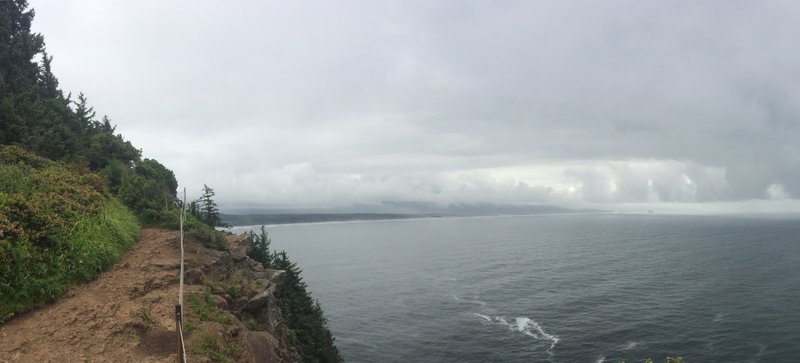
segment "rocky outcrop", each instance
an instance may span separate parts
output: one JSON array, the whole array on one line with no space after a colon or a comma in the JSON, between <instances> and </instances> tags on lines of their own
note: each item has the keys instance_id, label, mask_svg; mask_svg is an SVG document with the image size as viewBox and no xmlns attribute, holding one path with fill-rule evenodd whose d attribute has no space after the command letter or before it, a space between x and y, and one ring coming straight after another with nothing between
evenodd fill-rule
<instances>
[{"instance_id":1,"label":"rocky outcrop","mask_svg":"<svg viewBox=\"0 0 800 363\"><path fill-rule=\"evenodd\" d=\"M185 280L189 291L185 306L185 320L190 336L187 340L191 361L210 361L215 353L221 353L228 359L244 362L301 362L300 356L289 344L289 332L283 323L283 318L275 296L282 289L285 279L285 271L265 269L260 263L248 257L249 243L240 236L228 235L228 250L219 251L206 248L198 243L190 243L187 248Z\"/></svg>"}]
</instances>

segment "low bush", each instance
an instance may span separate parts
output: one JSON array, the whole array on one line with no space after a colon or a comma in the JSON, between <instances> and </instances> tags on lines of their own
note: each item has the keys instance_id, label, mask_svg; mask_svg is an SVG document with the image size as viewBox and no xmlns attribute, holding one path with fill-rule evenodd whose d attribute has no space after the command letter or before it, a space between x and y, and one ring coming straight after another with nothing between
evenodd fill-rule
<instances>
[{"instance_id":1,"label":"low bush","mask_svg":"<svg viewBox=\"0 0 800 363\"><path fill-rule=\"evenodd\" d=\"M50 162L15 147L0 147L0 233L0 323L19 313L52 300L61 294L71 283L91 280L104 269L119 258L126 249L135 242L138 232L137 219L125 206L108 192L104 179L91 173L80 173L62 163Z\"/></svg>"}]
</instances>

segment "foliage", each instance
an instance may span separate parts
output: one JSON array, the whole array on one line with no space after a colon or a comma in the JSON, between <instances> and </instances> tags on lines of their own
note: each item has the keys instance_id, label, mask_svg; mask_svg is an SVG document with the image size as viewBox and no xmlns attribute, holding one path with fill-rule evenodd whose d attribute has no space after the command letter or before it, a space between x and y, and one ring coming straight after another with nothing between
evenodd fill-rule
<instances>
[{"instance_id":1,"label":"foliage","mask_svg":"<svg viewBox=\"0 0 800 363\"><path fill-rule=\"evenodd\" d=\"M334 338L326 325L327 321L324 317L321 307L318 301L312 298L310 292L307 291L307 286L300 276L301 271L296 264L288 259L285 250L272 256L273 268L284 270L286 274L286 287L280 290L277 297L279 306L284 315L287 325L297 339L292 343L305 362L339 362L343 361L334 343Z\"/></svg>"},{"instance_id":2,"label":"foliage","mask_svg":"<svg viewBox=\"0 0 800 363\"><path fill-rule=\"evenodd\" d=\"M188 206L188 213L209 226L214 227L230 227L230 225L222 222L219 213L216 203L213 198L215 194L214 190L204 183L201 197L197 200L190 202Z\"/></svg>"},{"instance_id":3,"label":"foliage","mask_svg":"<svg viewBox=\"0 0 800 363\"><path fill-rule=\"evenodd\" d=\"M188 306L194 314L202 321L211 321L223 324L231 324L231 318L221 309L215 303L209 290L206 290L202 295L194 292L187 294L187 298Z\"/></svg>"},{"instance_id":4,"label":"foliage","mask_svg":"<svg viewBox=\"0 0 800 363\"><path fill-rule=\"evenodd\" d=\"M0 118L6 124L0 130L0 144L20 144L35 153L54 160L87 160L93 170L99 170L110 160L137 161L142 153L113 131L108 118L104 124L93 119L95 114L87 104L86 97L81 93L75 102L70 95L65 96L58 86L58 81L51 69L52 56L47 55L43 35L31 32L31 24L35 13L29 9L26 0L8 0L0 3L0 46L3 50L0 54Z\"/></svg>"},{"instance_id":5,"label":"foliage","mask_svg":"<svg viewBox=\"0 0 800 363\"><path fill-rule=\"evenodd\" d=\"M138 233L138 226L135 217L115 198L109 194L103 179L91 173L80 173L61 163L47 163L14 147L0 146L0 152L4 161L0 166L0 322L18 313L52 300L61 294L70 283L90 280L121 256L122 252L134 242ZM17 155L15 163L7 163L8 155ZM33 160L32 166L22 160Z\"/></svg>"},{"instance_id":6,"label":"foliage","mask_svg":"<svg viewBox=\"0 0 800 363\"><path fill-rule=\"evenodd\" d=\"M207 322L218 323L224 325L230 325L233 321L231 316L217 306L213 299L210 291L207 290L202 293L191 292L187 294L187 306L191 313L185 315L186 319L186 331L190 334L186 341L187 346L192 353L198 354L202 354L214 361L224 362L237 360L239 357L239 352L232 343L225 336L221 339L210 329L208 325L203 325L203 322Z\"/></svg>"},{"instance_id":7,"label":"foliage","mask_svg":"<svg viewBox=\"0 0 800 363\"><path fill-rule=\"evenodd\" d=\"M135 318L140 321L143 331L146 332L152 331L156 326L156 324L152 316L152 313L150 307L146 307L142 306L139 311L135 313Z\"/></svg>"},{"instance_id":8,"label":"foliage","mask_svg":"<svg viewBox=\"0 0 800 363\"><path fill-rule=\"evenodd\" d=\"M155 160L145 159L136 163L131 172L123 170L120 174L120 182L118 193L120 197L140 218L143 223L149 225L155 225L163 221L163 211L178 210L175 206L177 183L174 173Z\"/></svg>"},{"instance_id":9,"label":"foliage","mask_svg":"<svg viewBox=\"0 0 800 363\"><path fill-rule=\"evenodd\" d=\"M106 177L111 191L119 196L140 218L144 224L158 224L162 209L174 208L175 191L177 183L172 172L154 160L147 159L141 160L141 152L119 134L109 118L105 115L100 122L94 118L96 114L83 92L74 100L58 88L58 81L51 69L52 56L47 54L43 36L30 31L34 14L25 0L8 0L0 2L0 60L0 144L21 146L37 155L53 160L68 162L83 166ZM14 149L11 155L3 155L5 163L14 163ZM41 166L41 160L22 160L32 166Z\"/></svg>"},{"instance_id":10,"label":"foliage","mask_svg":"<svg viewBox=\"0 0 800 363\"><path fill-rule=\"evenodd\" d=\"M201 222L197 218L192 215L187 213L184 223L184 229L188 238L192 238L198 240L206 247L218 250L226 250L228 246L227 241L224 234ZM157 210L158 215L156 218L159 223L153 223L154 226L170 229L180 229L180 211L176 208Z\"/></svg>"},{"instance_id":11,"label":"foliage","mask_svg":"<svg viewBox=\"0 0 800 363\"><path fill-rule=\"evenodd\" d=\"M204 330L195 333L188 337L186 343L188 348L192 353L204 355L212 361L217 362L223 362L236 361L239 357L239 353L235 346L229 342L221 339L211 332Z\"/></svg>"},{"instance_id":12,"label":"foliage","mask_svg":"<svg viewBox=\"0 0 800 363\"><path fill-rule=\"evenodd\" d=\"M265 226L261 225L260 234L256 234L251 231L249 234L248 242L250 245L250 251L247 255L254 260L259 262L265 267L273 265L269 247L271 242L266 231Z\"/></svg>"},{"instance_id":13,"label":"foliage","mask_svg":"<svg viewBox=\"0 0 800 363\"><path fill-rule=\"evenodd\" d=\"M191 216L187 214L187 219L185 223L185 229L189 237L197 239L206 247L218 250L225 250L229 247L227 241L224 235L220 232Z\"/></svg>"},{"instance_id":14,"label":"foliage","mask_svg":"<svg viewBox=\"0 0 800 363\"><path fill-rule=\"evenodd\" d=\"M266 268L284 270L286 278L284 288L278 290L276 296L278 305L282 311L285 322L291 333L292 344L301 356L305 362L339 362L343 361L335 345L334 338L326 325L328 321L324 318L320 303L312 297L300 275L302 271L297 267L296 263L290 261L285 251L269 253L270 240L263 225L259 236L251 232L249 237L252 248L249 256L260 263Z\"/></svg>"}]
</instances>

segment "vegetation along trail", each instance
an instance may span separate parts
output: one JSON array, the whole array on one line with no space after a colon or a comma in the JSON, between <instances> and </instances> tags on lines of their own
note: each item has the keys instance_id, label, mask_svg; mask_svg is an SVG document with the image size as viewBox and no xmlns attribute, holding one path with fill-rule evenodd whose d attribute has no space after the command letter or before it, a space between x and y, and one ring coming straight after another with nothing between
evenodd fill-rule
<instances>
[{"instance_id":1,"label":"vegetation along trail","mask_svg":"<svg viewBox=\"0 0 800 363\"><path fill-rule=\"evenodd\" d=\"M174 308L177 301L180 257L179 232L150 228L141 230L140 239L116 264L92 282L75 286L56 302L22 315L0 326L0 361L6 362L107 361L130 361L173 362L177 359Z\"/></svg>"}]
</instances>

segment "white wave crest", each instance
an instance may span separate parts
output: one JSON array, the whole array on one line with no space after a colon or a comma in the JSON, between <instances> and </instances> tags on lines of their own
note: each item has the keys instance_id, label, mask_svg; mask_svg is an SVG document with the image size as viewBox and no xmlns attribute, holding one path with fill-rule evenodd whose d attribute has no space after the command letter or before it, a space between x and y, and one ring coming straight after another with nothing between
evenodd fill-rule
<instances>
[{"instance_id":1,"label":"white wave crest","mask_svg":"<svg viewBox=\"0 0 800 363\"><path fill-rule=\"evenodd\" d=\"M488 322L492 322L492 318L486 315L484 315L479 313L475 313L473 314L483 319Z\"/></svg>"},{"instance_id":2,"label":"white wave crest","mask_svg":"<svg viewBox=\"0 0 800 363\"><path fill-rule=\"evenodd\" d=\"M600 355L596 361L594 362L599 363L603 363L605 361L606 357L605 355Z\"/></svg>"},{"instance_id":3,"label":"white wave crest","mask_svg":"<svg viewBox=\"0 0 800 363\"><path fill-rule=\"evenodd\" d=\"M475 299L469 300L471 299L463 299L459 297L456 295L451 295L454 300L462 304L470 304L480 306L482 307L487 305L487 303L483 301Z\"/></svg>"},{"instance_id":4,"label":"white wave crest","mask_svg":"<svg viewBox=\"0 0 800 363\"><path fill-rule=\"evenodd\" d=\"M629 341L624 345L623 350L630 350L634 348L639 345L639 343L634 341Z\"/></svg>"},{"instance_id":5,"label":"white wave crest","mask_svg":"<svg viewBox=\"0 0 800 363\"><path fill-rule=\"evenodd\" d=\"M545 332L541 326L535 321L526 317L516 317L513 323L508 321L503 316L496 317L492 319L488 316L482 314L474 313L475 315L488 322L494 322L505 326L515 331L520 332L537 340L545 340L551 343L547 351L551 351L560 340L557 336Z\"/></svg>"}]
</instances>

